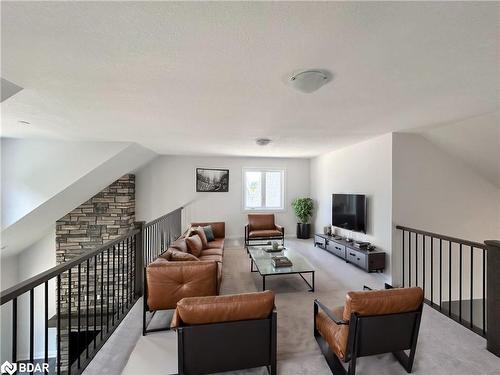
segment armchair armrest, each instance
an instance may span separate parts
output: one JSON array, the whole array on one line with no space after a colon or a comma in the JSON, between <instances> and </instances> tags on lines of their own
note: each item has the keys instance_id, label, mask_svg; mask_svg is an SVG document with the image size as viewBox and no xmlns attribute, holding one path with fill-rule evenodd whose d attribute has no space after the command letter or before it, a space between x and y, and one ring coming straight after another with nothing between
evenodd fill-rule
<instances>
[{"instance_id":1,"label":"armchair armrest","mask_svg":"<svg viewBox=\"0 0 500 375\"><path fill-rule=\"evenodd\" d=\"M276 224L275 226L276 230L278 230L283 233L284 233L284 227Z\"/></svg>"},{"instance_id":2,"label":"armchair armrest","mask_svg":"<svg viewBox=\"0 0 500 375\"><path fill-rule=\"evenodd\" d=\"M319 301L320 300L314 299L314 304L320 308L335 324L340 325L348 325L349 321L348 320L344 320L334 315L332 311Z\"/></svg>"}]
</instances>

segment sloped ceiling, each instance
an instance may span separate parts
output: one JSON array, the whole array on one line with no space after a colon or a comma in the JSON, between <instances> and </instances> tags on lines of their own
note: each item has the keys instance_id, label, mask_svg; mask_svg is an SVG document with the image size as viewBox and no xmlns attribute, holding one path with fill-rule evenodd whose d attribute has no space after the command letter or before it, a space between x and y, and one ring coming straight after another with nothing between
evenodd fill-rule
<instances>
[{"instance_id":1,"label":"sloped ceiling","mask_svg":"<svg viewBox=\"0 0 500 375\"><path fill-rule=\"evenodd\" d=\"M296 157L317 155L380 134L434 124L456 121L496 110L499 100L499 2L79 2L3 2L1 18L2 48L2 76L25 88L2 104L3 134L7 136L59 138L63 139L136 142L161 154L210 154ZM285 83L292 73L306 68L323 68L333 73L333 80L316 92L303 95ZM256 137L270 137L275 141L267 148L255 146ZM20 126L19 120L30 121L32 126Z\"/></svg>"},{"instance_id":2,"label":"sloped ceiling","mask_svg":"<svg viewBox=\"0 0 500 375\"><path fill-rule=\"evenodd\" d=\"M424 130L420 133L426 138L449 154L467 164L481 176L493 184L500 189L500 111L485 115L471 118L455 123Z\"/></svg>"},{"instance_id":3,"label":"sloped ceiling","mask_svg":"<svg viewBox=\"0 0 500 375\"><path fill-rule=\"evenodd\" d=\"M2 257L18 253L45 235L50 228L59 219L76 207L87 200L126 173L132 172L136 169L152 160L157 155L150 150L136 144L129 144L107 159L103 160L91 170L76 179L66 187L37 206L14 223L2 231L2 248L1 253ZM49 174L46 178L50 178Z\"/></svg>"}]
</instances>

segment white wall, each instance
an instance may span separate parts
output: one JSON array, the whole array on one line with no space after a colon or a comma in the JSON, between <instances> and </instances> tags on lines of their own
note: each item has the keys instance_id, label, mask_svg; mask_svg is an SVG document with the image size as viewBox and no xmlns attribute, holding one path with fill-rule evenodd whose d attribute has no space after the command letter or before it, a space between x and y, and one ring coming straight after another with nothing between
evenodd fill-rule
<instances>
[{"instance_id":1,"label":"white wall","mask_svg":"<svg viewBox=\"0 0 500 375\"><path fill-rule=\"evenodd\" d=\"M149 221L167 213L181 206L185 206L185 222L201 220L211 221L216 220L226 221L226 236L230 238L242 238L244 234L244 227L247 221L246 214L242 208L242 167L268 167L285 168L286 175L285 212L276 212L276 222L284 226L286 235L295 235L296 221L290 202L296 197L309 196L309 159L265 158L214 157L161 156L136 172L136 214L137 220ZM195 167L209 167L229 169L229 193L195 193Z\"/></svg>"},{"instance_id":2,"label":"white wall","mask_svg":"<svg viewBox=\"0 0 500 375\"><path fill-rule=\"evenodd\" d=\"M9 257L2 257L1 261L2 271L2 281L1 290L5 289L56 266L56 259L55 226L53 226L47 234L41 239L15 256ZM29 293L25 293L18 298L18 357L22 359L29 358ZM34 319L35 337L35 358L43 358L44 354L44 284L35 289ZM8 303L2 310L2 360L10 359L11 349L11 303ZM49 281L48 309L49 319L56 314L56 290L55 279ZM55 329L51 328L49 332L49 355L54 354L56 349Z\"/></svg>"},{"instance_id":3,"label":"white wall","mask_svg":"<svg viewBox=\"0 0 500 375\"><path fill-rule=\"evenodd\" d=\"M482 243L486 239L500 239L500 189L484 178L459 158L448 154L421 135L416 134L394 133L393 138L393 209L392 218L394 225L401 225L478 242ZM474 294L478 298L482 293L481 251L475 251L474 260L474 273L475 277ZM469 248L463 249L464 297L468 297L470 290L470 282L465 281L470 269ZM399 250L394 254L394 261L401 265L401 232L394 229L394 248ZM452 299L457 298L459 280L457 271L452 277ZM447 276L448 264L448 248L446 243L443 253L443 274ZM453 269L458 263L458 249L453 249L452 254ZM448 300L447 279L445 278L443 300ZM394 277L400 282L400 266ZM439 288L436 279L435 290ZM420 273L423 267L420 262ZM439 257L436 249L435 257ZM430 248L429 242L426 249ZM434 264L438 264L437 258Z\"/></svg>"},{"instance_id":4,"label":"white wall","mask_svg":"<svg viewBox=\"0 0 500 375\"><path fill-rule=\"evenodd\" d=\"M10 341L12 329L11 322L12 311L11 304L9 303L0 307L0 321L1 353L0 363L3 363L5 360L10 359L11 349ZM18 279L17 256L7 257L1 258L0 263L1 270L0 279L1 283L0 288L2 290L6 289L16 284Z\"/></svg>"},{"instance_id":5,"label":"white wall","mask_svg":"<svg viewBox=\"0 0 500 375\"><path fill-rule=\"evenodd\" d=\"M2 158L2 229L7 227L74 182L126 147L128 143L98 142L81 142L36 140L1 138Z\"/></svg>"},{"instance_id":6,"label":"white wall","mask_svg":"<svg viewBox=\"0 0 500 375\"><path fill-rule=\"evenodd\" d=\"M314 222L316 232L323 232L323 227L331 224L331 194L336 193L358 193L367 195L367 235L352 232L355 239L368 241L387 252L385 276L388 281L391 273L390 255L392 246L391 237L392 193L392 134L382 136L316 157L311 162L311 195L317 206L317 212ZM345 235L346 231L337 228L337 233Z\"/></svg>"}]
</instances>

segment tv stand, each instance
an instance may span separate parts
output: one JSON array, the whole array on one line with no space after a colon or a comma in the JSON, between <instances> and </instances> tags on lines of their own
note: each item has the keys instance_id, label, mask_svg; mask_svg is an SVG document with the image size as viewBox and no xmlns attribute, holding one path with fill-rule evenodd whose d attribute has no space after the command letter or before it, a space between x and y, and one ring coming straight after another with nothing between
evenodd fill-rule
<instances>
[{"instance_id":1,"label":"tv stand","mask_svg":"<svg viewBox=\"0 0 500 375\"><path fill-rule=\"evenodd\" d=\"M367 272L382 272L385 267L385 252L373 248L369 250L361 248L356 248L352 242L348 242L343 239L336 239L333 236L321 234L315 234L314 241L314 245L327 251L362 269L363 269Z\"/></svg>"}]
</instances>

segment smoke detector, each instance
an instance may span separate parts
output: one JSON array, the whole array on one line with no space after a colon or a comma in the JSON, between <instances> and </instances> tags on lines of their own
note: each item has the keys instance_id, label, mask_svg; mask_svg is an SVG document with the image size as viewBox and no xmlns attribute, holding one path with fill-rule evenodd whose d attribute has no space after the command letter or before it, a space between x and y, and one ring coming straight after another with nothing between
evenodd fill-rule
<instances>
[{"instance_id":1,"label":"smoke detector","mask_svg":"<svg viewBox=\"0 0 500 375\"><path fill-rule=\"evenodd\" d=\"M304 93L311 93L317 90L329 81L329 75L327 72L319 70L306 70L295 74L290 78L290 83L295 89Z\"/></svg>"},{"instance_id":2,"label":"smoke detector","mask_svg":"<svg viewBox=\"0 0 500 375\"><path fill-rule=\"evenodd\" d=\"M256 144L260 146L265 146L271 143L272 141L271 139L267 138L257 138L256 140Z\"/></svg>"}]
</instances>

